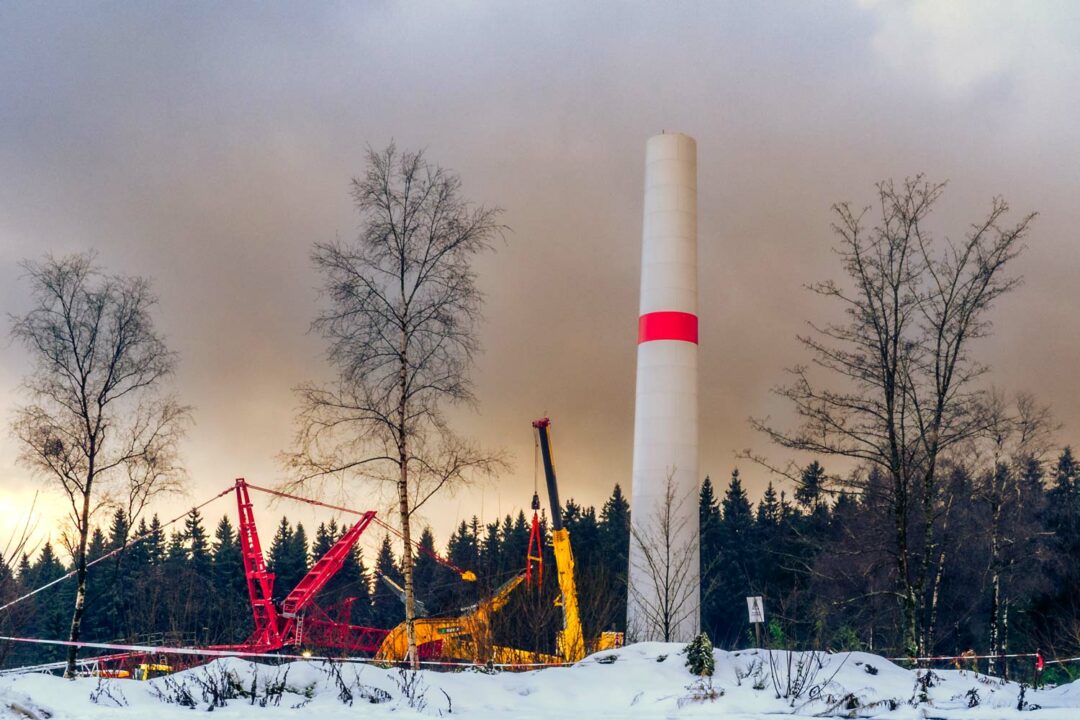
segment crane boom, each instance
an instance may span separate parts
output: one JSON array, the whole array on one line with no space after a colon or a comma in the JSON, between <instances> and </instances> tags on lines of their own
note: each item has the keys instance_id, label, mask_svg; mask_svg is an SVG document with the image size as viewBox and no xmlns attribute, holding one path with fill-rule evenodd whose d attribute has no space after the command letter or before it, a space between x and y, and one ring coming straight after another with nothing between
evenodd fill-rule
<instances>
[{"instance_id":1,"label":"crane boom","mask_svg":"<svg viewBox=\"0 0 1080 720\"><path fill-rule=\"evenodd\" d=\"M561 509L549 435L550 418L543 418L533 422L533 427L537 429L552 515L552 540L563 613L563 629L559 646L559 653L566 662L577 662L584 657L585 651L576 584L573 556L569 532L562 524Z\"/></svg>"}]
</instances>

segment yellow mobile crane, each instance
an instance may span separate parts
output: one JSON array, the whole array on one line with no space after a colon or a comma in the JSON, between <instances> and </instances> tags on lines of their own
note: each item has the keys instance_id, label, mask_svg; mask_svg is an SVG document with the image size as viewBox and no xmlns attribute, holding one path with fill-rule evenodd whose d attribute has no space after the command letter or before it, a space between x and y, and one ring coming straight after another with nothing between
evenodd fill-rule
<instances>
[{"instance_id":1,"label":"yellow mobile crane","mask_svg":"<svg viewBox=\"0 0 1080 720\"><path fill-rule=\"evenodd\" d=\"M552 540L562 607L563 627L557 637L557 652L565 662L577 662L584 657L585 651L576 584L573 556L569 532L563 525L555 471L549 435L550 419L545 417L533 422L533 426L537 431L551 510Z\"/></svg>"},{"instance_id":2,"label":"yellow mobile crane","mask_svg":"<svg viewBox=\"0 0 1080 720\"><path fill-rule=\"evenodd\" d=\"M577 662L584 658L586 651L593 652L620 647L623 641L623 633L606 631L586 645L582 628L575 575L575 566L569 532L563 525L562 516L550 439L550 419L545 417L532 422L537 433L551 509L552 541L564 625L556 637L557 655L494 645L491 641L491 617L507 604L511 592L525 580L525 573L515 576L496 591L491 597L450 617L418 618L414 621L418 645L441 641L440 657L485 662L516 664ZM389 632L376 656L378 660L391 661L404 660L407 650L406 629L403 623Z\"/></svg>"}]
</instances>

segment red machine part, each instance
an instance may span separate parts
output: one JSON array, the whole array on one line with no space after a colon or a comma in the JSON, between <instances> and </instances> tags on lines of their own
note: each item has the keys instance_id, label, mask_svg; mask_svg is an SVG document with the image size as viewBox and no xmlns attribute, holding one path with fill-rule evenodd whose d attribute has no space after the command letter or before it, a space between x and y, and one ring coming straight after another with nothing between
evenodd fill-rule
<instances>
[{"instance_id":1,"label":"red machine part","mask_svg":"<svg viewBox=\"0 0 1080 720\"><path fill-rule=\"evenodd\" d=\"M284 645L279 626L279 619L272 595L275 576L267 570L254 518L247 485L243 478L238 478L235 485L239 516L239 537L245 573L253 615L255 631L244 644L236 649L260 651L267 649L278 649Z\"/></svg>"},{"instance_id":2,"label":"red machine part","mask_svg":"<svg viewBox=\"0 0 1080 720\"><path fill-rule=\"evenodd\" d=\"M373 511L367 511L339 540L324 556L320 558L295 588L291 591L282 604L282 615L287 618L293 618L305 608L332 577L339 571L352 548L376 515Z\"/></svg>"},{"instance_id":3,"label":"red machine part","mask_svg":"<svg viewBox=\"0 0 1080 720\"><path fill-rule=\"evenodd\" d=\"M533 582L533 568L536 567L536 584L540 587L543 583L543 565L542 542L538 512L540 508L540 502L538 494L534 492L532 507L534 512L527 551L526 584Z\"/></svg>"},{"instance_id":4,"label":"red machine part","mask_svg":"<svg viewBox=\"0 0 1080 720\"><path fill-rule=\"evenodd\" d=\"M534 493L531 505L534 512L531 526L529 542L527 552L526 577L526 583L531 583L533 578L533 567L537 568L536 581L537 586L542 585L543 571L543 556L542 539L539 518L539 512L541 505L539 497L534 486ZM532 422L532 426L537 429L550 427L550 418L544 417Z\"/></svg>"},{"instance_id":5,"label":"red machine part","mask_svg":"<svg viewBox=\"0 0 1080 720\"><path fill-rule=\"evenodd\" d=\"M313 602L316 595L339 570L360 536L376 517L373 511L362 513L359 519L311 569L300 582L287 596L279 609L273 599L274 574L267 570L254 520L247 482L242 478L236 480L235 489L239 514L239 536L245 573L252 609L255 630L245 643L239 645L219 646L215 648L256 652L272 652L283 647L304 643L314 646L375 654L389 630L352 625L348 621L351 602L347 603L335 621ZM305 611L311 611L312 617L305 616Z\"/></svg>"}]
</instances>

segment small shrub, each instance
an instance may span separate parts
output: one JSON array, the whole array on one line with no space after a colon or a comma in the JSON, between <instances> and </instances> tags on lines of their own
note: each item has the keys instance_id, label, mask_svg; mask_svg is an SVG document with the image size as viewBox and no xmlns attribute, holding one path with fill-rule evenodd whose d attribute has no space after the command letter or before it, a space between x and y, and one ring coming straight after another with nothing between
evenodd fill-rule
<instances>
[{"instance_id":1,"label":"small shrub","mask_svg":"<svg viewBox=\"0 0 1080 720\"><path fill-rule=\"evenodd\" d=\"M284 674L280 676L275 675L275 677L264 683L264 688L262 696L258 698L258 703L260 707L275 706L279 706L283 695L287 690L288 667L286 667Z\"/></svg>"},{"instance_id":2,"label":"small shrub","mask_svg":"<svg viewBox=\"0 0 1080 720\"><path fill-rule=\"evenodd\" d=\"M767 655L769 662L769 671L776 698L789 700L790 707L794 707L797 700L805 696L814 699L819 698L845 664L850 655L845 656L829 674L823 675L825 668L825 654L818 651L797 652L769 650Z\"/></svg>"},{"instance_id":3,"label":"small shrub","mask_svg":"<svg viewBox=\"0 0 1080 720\"><path fill-rule=\"evenodd\" d=\"M236 699L245 695L244 689L237 675L222 663L213 663L190 675L190 679L199 691L203 701L207 703L207 709L212 710L217 707L225 707L228 700Z\"/></svg>"},{"instance_id":4,"label":"small shrub","mask_svg":"<svg viewBox=\"0 0 1080 720\"><path fill-rule=\"evenodd\" d=\"M159 700L168 704L175 704L184 707L194 709L197 704L195 699L187 685L187 681L179 682L169 675L159 681L152 684L150 689L152 694Z\"/></svg>"},{"instance_id":5,"label":"small shrub","mask_svg":"<svg viewBox=\"0 0 1080 720\"><path fill-rule=\"evenodd\" d=\"M724 690L720 688L714 687L712 677L705 675L701 675L696 681L687 687L688 694L680 698L677 702L678 707L682 707L686 704L693 703L713 702L724 695Z\"/></svg>"},{"instance_id":6,"label":"small shrub","mask_svg":"<svg viewBox=\"0 0 1080 720\"><path fill-rule=\"evenodd\" d=\"M780 622L775 618L769 620L766 626L766 642L769 647L776 648L783 648L788 646L788 639Z\"/></svg>"},{"instance_id":7,"label":"small shrub","mask_svg":"<svg viewBox=\"0 0 1080 720\"><path fill-rule=\"evenodd\" d=\"M121 689L104 677L99 676L97 685L93 691L91 691L89 698L95 704L117 707L124 707L129 704Z\"/></svg>"},{"instance_id":8,"label":"small shrub","mask_svg":"<svg viewBox=\"0 0 1080 720\"><path fill-rule=\"evenodd\" d=\"M331 660L326 663L325 671L334 684L338 692L338 700L343 704L350 706L353 704L354 696L350 684L345 681L342 675L342 668L341 664Z\"/></svg>"},{"instance_id":9,"label":"small shrub","mask_svg":"<svg viewBox=\"0 0 1080 720\"><path fill-rule=\"evenodd\" d=\"M701 677L712 676L715 670L715 659L713 653L713 646L706 633L702 632L695 637L685 648L686 660L685 664L693 674Z\"/></svg>"},{"instance_id":10,"label":"small shrub","mask_svg":"<svg viewBox=\"0 0 1080 720\"><path fill-rule=\"evenodd\" d=\"M419 672L401 668L395 680L402 696L406 701L409 707L418 711L423 711L427 705L427 686Z\"/></svg>"},{"instance_id":11,"label":"small shrub","mask_svg":"<svg viewBox=\"0 0 1080 720\"><path fill-rule=\"evenodd\" d=\"M931 670L927 670L926 673L916 674L916 687L911 702L912 705L925 704L930 703L928 690L936 686L936 684L943 679Z\"/></svg>"},{"instance_id":12,"label":"small shrub","mask_svg":"<svg viewBox=\"0 0 1080 720\"><path fill-rule=\"evenodd\" d=\"M324 666L324 671L336 687L338 694L338 700L343 704L351 706L356 699L364 700L371 704L378 704L387 702L392 699L389 693L379 688L367 686L359 682L359 676L354 668L352 680L344 678L343 664L339 662L327 661Z\"/></svg>"},{"instance_id":13,"label":"small shrub","mask_svg":"<svg viewBox=\"0 0 1080 720\"><path fill-rule=\"evenodd\" d=\"M734 667L737 686L741 686L744 679L753 677L755 681L755 689L763 689L764 687L764 679L762 676L763 664L760 659L753 659L746 668L741 668L737 663ZM759 677L763 685L759 688L756 686Z\"/></svg>"}]
</instances>

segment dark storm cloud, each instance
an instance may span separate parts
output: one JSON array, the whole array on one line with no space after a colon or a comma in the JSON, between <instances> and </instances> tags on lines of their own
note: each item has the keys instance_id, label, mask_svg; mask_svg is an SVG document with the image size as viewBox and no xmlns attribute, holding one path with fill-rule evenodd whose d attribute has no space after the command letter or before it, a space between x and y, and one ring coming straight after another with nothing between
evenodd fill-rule
<instances>
[{"instance_id":1,"label":"dark storm cloud","mask_svg":"<svg viewBox=\"0 0 1080 720\"><path fill-rule=\"evenodd\" d=\"M994 5L787 3L740 4L454 3L323 4L167 3L6 3L0 8L0 298L9 313L25 308L16 263L25 257L94 247L108 268L151 276L161 296L160 322L183 359L176 389L197 408L197 425L186 448L196 498L236 476L277 478L275 456L291 439L292 386L326 372L318 340L307 334L319 283L306 258L312 242L356 232L346 181L361 170L364 149L394 140L460 172L471 199L504 208L509 242L479 268L487 299L484 354L475 372L481 413L458 415L461 430L516 452L517 471L501 482L447 501L429 513L442 537L457 516L515 510L529 502L533 465L529 420L546 413L553 416L564 494L595 503L629 477L644 140L664 128L696 136L700 155L703 470L725 477L742 447L768 448L746 427L747 416L785 413L768 391L801 356L793 338L807 320L828 316L800 285L834 275L828 206L839 199L869 202L874 180L924 171L952 182L941 213L942 230L957 234L999 194L1042 214L1021 268L1029 282L997 312L997 336L983 345L1000 388L1031 390L1054 403L1068 441L1080 428L1072 361L1080 347L1075 310L1080 261L1075 239L1077 55L1068 5ZM6 347L0 372L9 413L25 361L18 348ZM0 469L12 498L29 488L9 442L1 446ZM750 470L755 490L765 480Z\"/></svg>"}]
</instances>

